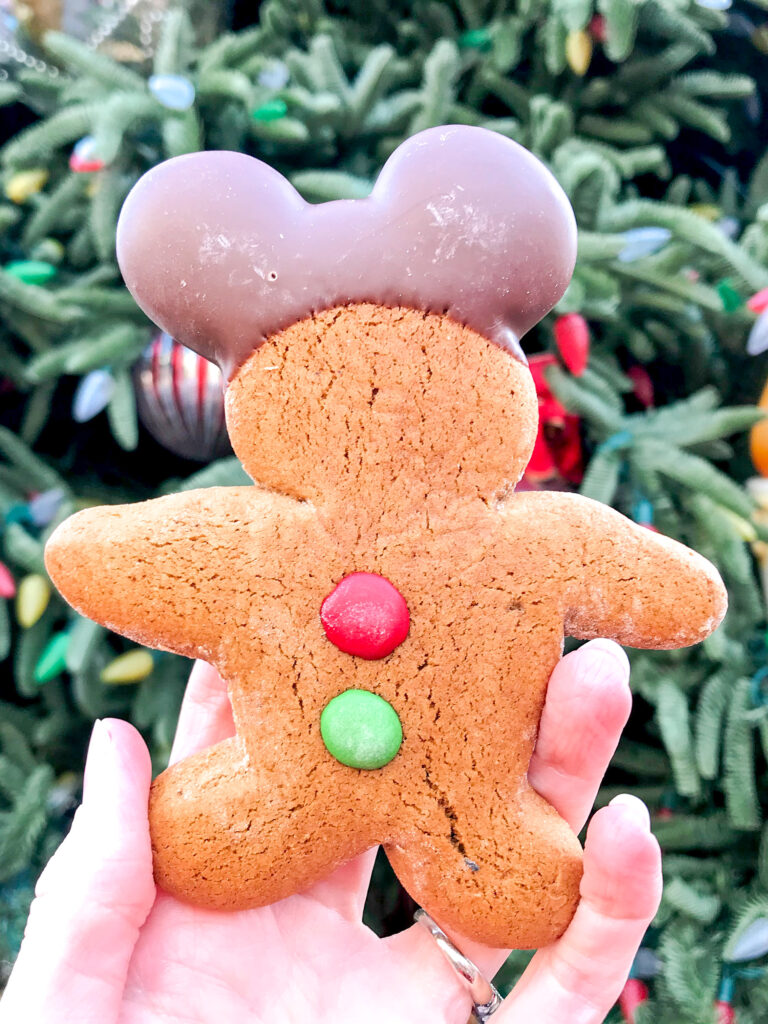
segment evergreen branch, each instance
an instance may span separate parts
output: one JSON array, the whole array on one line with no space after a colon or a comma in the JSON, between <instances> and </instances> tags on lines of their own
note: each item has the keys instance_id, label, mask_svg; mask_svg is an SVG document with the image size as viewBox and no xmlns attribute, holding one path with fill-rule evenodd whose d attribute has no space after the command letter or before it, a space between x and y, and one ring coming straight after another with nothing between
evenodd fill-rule
<instances>
[{"instance_id":1,"label":"evergreen branch","mask_svg":"<svg viewBox=\"0 0 768 1024\"><path fill-rule=\"evenodd\" d=\"M200 99L206 99L212 97L219 97L238 101L244 105L249 111L254 102L254 90L252 84L246 75L239 71L227 69L212 69L201 74L197 84L197 94Z\"/></svg>"},{"instance_id":2,"label":"evergreen branch","mask_svg":"<svg viewBox=\"0 0 768 1024\"><path fill-rule=\"evenodd\" d=\"M587 114L580 117L577 128L579 132L612 143L627 145L640 145L651 142L653 138L653 133L647 126L636 120L629 118L616 118L591 114Z\"/></svg>"},{"instance_id":3,"label":"evergreen branch","mask_svg":"<svg viewBox=\"0 0 768 1024\"><path fill-rule=\"evenodd\" d=\"M7 106L21 100L23 96L22 89L16 82L4 81L0 83L0 107Z\"/></svg>"},{"instance_id":4,"label":"evergreen branch","mask_svg":"<svg viewBox=\"0 0 768 1024\"><path fill-rule=\"evenodd\" d=\"M355 199L364 198L370 194L372 184L370 180L358 177L339 171L298 171L290 176L291 182L304 198L311 202L323 202L340 199Z\"/></svg>"},{"instance_id":5,"label":"evergreen branch","mask_svg":"<svg viewBox=\"0 0 768 1024\"><path fill-rule=\"evenodd\" d=\"M715 226L693 212L653 200L631 200L615 207L604 213L602 227L607 231L621 231L650 224L668 228L675 236L727 261L730 266L743 277L750 286L758 289L768 285L768 270L749 257L740 246L728 238ZM698 304L711 308L710 303L699 300ZM624 267L622 273L630 268Z\"/></svg>"},{"instance_id":6,"label":"evergreen branch","mask_svg":"<svg viewBox=\"0 0 768 1024\"><path fill-rule=\"evenodd\" d=\"M71 239L67 247L67 258L77 270L89 265L96 257L96 249L93 243L90 220L85 220L80 226Z\"/></svg>"},{"instance_id":7,"label":"evergreen branch","mask_svg":"<svg viewBox=\"0 0 768 1024\"><path fill-rule=\"evenodd\" d=\"M634 105L633 111L636 118L663 139L672 140L678 136L680 129L679 122L667 111L662 108L655 99L644 99Z\"/></svg>"},{"instance_id":8,"label":"evergreen branch","mask_svg":"<svg viewBox=\"0 0 768 1024\"><path fill-rule=\"evenodd\" d=\"M8 602L2 600L0 603L0 662L4 661L10 652L12 639L11 630L10 618L8 610Z\"/></svg>"},{"instance_id":9,"label":"evergreen branch","mask_svg":"<svg viewBox=\"0 0 768 1024\"><path fill-rule=\"evenodd\" d=\"M720 111L709 107L687 96L668 91L659 95L657 103L674 117L691 127L700 130L723 144L730 140L730 128L724 114Z\"/></svg>"},{"instance_id":10,"label":"evergreen branch","mask_svg":"<svg viewBox=\"0 0 768 1024\"><path fill-rule=\"evenodd\" d=\"M0 882L6 881L28 864L34 849L41 837L47 822L47 798L53 782L53 772L49 765L42 765L35 768L27 779L23 792L16 801L12 810L0 813Z\"/></svg>"},{"instance_id":11,"label":"evergreen branch","mask_svg":"<svg viewBox=\"0 0 768 1024\"><path fill-rule=\"evenodd\" d=\"M660 52L652 51L652 56L638 56L620 68L613 83L614 95L616 90L625 91L637 91L641 96L647 96L655 91L665 82L700 55L699 45L685 42L670 45Z\"/></svg>"},{"instance_id":12,"label":"evergreen branch","mask_svg":"<svg viewBox=\"0 0 768 1024\"><path fill-rule=\"evenodd\" d=\"M420 108L422 103L422 96L419 90L403 90L380 100L374 105L366 117L363 126L363 130L372 134L397 133L404 132L409 122Z\"/></svg>"},{"instance_id":13,"label":"evergreen branch","mask_svg":"<svg viewBox=\"0 0 768 1024\"><path fill-rule=\"evenodd\" d=\"M28 774L36 767L36 762L29 745L22 731L10 721L0 721L0 744L6 755L23 773Z\"/></svg>"},{"instance_id":14,"label":"evergreen branch","mask_svg":"<svg viewBox=\"0 0 768 1024\"><path fill-rule=\"evenodd\" d=\"M612 504L619 481L620 472L623 461L618 452L602 452L598 451L589 462L579 489L580 494L608 505Z\"/></svg>"},{"instance_id":15,"label":"evergreen branch","mask_svg":"<svg viewBox=\"0 0 768 1024\"><path fill-rule=\"evenodd\" d=\"M123 92L112 95L101 105L93 125L93 132L100 157L107 164L113 162L119 151L127 132L147 121L156 121L162 119L179 117L181 115L169 114L153 96Z\"/></svg>"},{"instance_id":16,"label":"evergreen branch","mask_svg":"<svg viewBox=\"0 0 768 1024\"><path fill-rule=\"evenodd\" d=\"M679 912L703 924L711 924L715 919L720 911L722 903L721 899L713 893L702 891L700 886L696 886L678 876L669 880L664 888L664 902Z\"/></svg>"},{"instance_id":17,"label":"evergreen branch","mask_svg":"<svg viewBox=\"0 0 768 1024\"><path fill-rule=\"evenodd\" d=\"M755 776L754 749L754 725L745 716L751 706L750 695L750 681L742 678L736 685L730 704L724 740L724 759L723 786L729 820L734 827L743 830L757 830L760 826L761 817Z\"/></svg>"},{"instance_id":18,"label":"evergreen branch","mask_svg":"<svg viewBox=\"0 0 768 1024\"><path fill-rule=\"evenodd\" d=\"M83 175L72 173L65 175L53 191L42 199L36 210L31 214L24 227L22 237L23 245L28 248L56 230L59 225L62 214L73 207L83 196L86 183Z\"/></svg>"},{"instance_id":19,"label":"evergreen branch","mask_svg":"<svg viewBox=\"0 0 768 1024\"><path fill-rule=\"evenodd\" d=\"M656 696L656 720L659 726L662 739L671 763L676 789L681 795L697 800L701 798L701 783L695 760L690 725L688 704L685 696L678 686L669 680L664 679L659 684Z\"/></svg>"},{"instance_id":20,"label":"evergreen branch","mask_svg":"<svg viewBox=\"0 0 768 1024\"><path fill-rule=\"evenodd\" d=\"M117 322L96 333L79 337L75 340L57 346L33 360L27 367L27 378L34 383L65 373L84 374L95 368L107 365L127 365L137 357L146 343L146 333L136 325Z\"/></svg>"},{"instance_id":21,"label":"evergreen branch","mask_svg":"<svg viewBox=\"0 0 768 1024\"><path fill-rule=\"evenodd\" d=\"M450 109L455 100L456 90L456 82L460 68L459 52L454 43L446 39L441 39L435 45L424 62L424 72L420 108L413 118L410 125L410 133L414 134L422 130L443 124Z\"/></svg>"},{"instance_id":22,"label":"evergreen branch","mask_svg":"<svg viewBox=\"0 0 768 1024\"><path fill-rule=\"evenodd\" d=\"M578 235L578 260L585 262L598 262L615 259L626 246L626 240L623 235L579 230Z\"/></svg>"},{"instance_id":23,"label":"evergreen branch","mask_svg":"<svg viewBox=\"0 0 768 1024\"><path fill-rule=\"evenodd\" d=\"M12 465L23 471L31 489L42 491L54 489L61 489L66 494L70 493L68 486L62 477L51 468L27 446L8 429L0 426L0 452Z\"/></svg>"},{"instance_id":24,"label":"evergreen branch","mask_svg":"<svg viewBox=\"0 0 768 1024\"><path fill-rule=\"evenodd\" d=\"M80 318L83 312L77 308L67 304L59 298L55 292L48 291L43 287L26 283L4 270L0 268L0 302L9 305L17 310L53 324L68 324Z\"/></svg>"},{"instance_id":25,"label":"evergreen branch","mask_svg":"<svg viewBox=\"0 0 768 1024\"><path fill-rule=\"evenodd\" d=\"M348 120L345 126L345 135L350 136L358 134L369 112L386 87L390 78L395 57L395 51L389 45L383 45L370 50L349 91L346 104Z\"/></svg>"},{"instance_id":26,"label":"evergreen branch","mask_svg":"<svg viewBox=\"0 0 768 1024\"><path fill-rule=\"evenodd\" d=\"M67 670L73 675L83 672L87 668L106 633L106 629L93 621L76 614L74 625L70 628L69 641L66 653L66 662Z\"/></svg>"},{"instance_id":27,"label":"evergreen branch","mask_svg":"<svg viewBox=\"0 0 768 1024\"><path fill-rule=\"evenodd\" d=\"M13 671L16 689L23 697L34 698L39 697L39 685L35 678L35 669L46 644L50 640L52 620L56 613L50 604L42 617L32 626L22 631L20 636L15 646Z\"/></svg>"},{"instance_id":28,"label":"evergreen branch","mask_svg":"<svg viewBox=\"0 0 768 1024\"><path fill-rule=\"evenodd\" d=\"M664 851L699 850L720 850L728 848L737 840L738 834L730 825L724 812L716 811L707 815L693 815L677 814L670 820L657 820L652 822L652 830Z\"/></svg>"},{"instance_id":29,"label":"evergreen branch","mask_svg":"<svg viewBox=\"0 0 768 1024\"><path fill-rule=\"evenodd\" d=\"M665 292L714 312L722 312L722 300L715 290L697 282L693 282L683 277L671 278L645 269L637 264L630 264L616 262L612 269L619 276L651 285L654 291ZM646 303L653 301L653 292L644 294Z\"/></svg>"},{"instance_id":30,"label":"evergreen branch","mask_svg":"<svg viewBox=\"0 0 768 1024\"><path fill-rule=\"evenodd\" d=\"M105 170L100 173L97 186L90 205L90 225L96 251L100 260L106 262L115 259L115 240L117 221L122 204L131 184L125 180L114 170Z\"/></svg>"},{"instance_id":31,"label":"evergreen branch","mask_svg":"<svg viewBox=\"0 0 768 1024\"><path fill-rule=\"evenodd\" d=\"M598 0L597 8L606 20L606 40L605 45L607 56L613 61L619 63L625 60L631 52L634 45L637 29L640 6L639 0Z\"/></svg>"},{"instance_id":32,"label":"evergreen branch","mask_svg":"<svg viewBox=\"0 0 768 1024\"><path fill-rule=\"evenodd\" d=\"M153 59L153 74L182 74L185 70L188 62L190 42L193 32L187 12L183 7L169 7L162 20L160 33Z\"/></svg>"},{"instance_id":33,"label":"evergreen branch","mask_svg":"<svg viewBox=\"0 0 768 1024\"><path fill-rule=\"evenodd\" d=\"M719 964L710 951L704 948L702 942L694 940L691 924L687 923L684 927L666 929L659 945L659 953L662 963L662 975L660 981L675 1004L676 1016L679 1020L681 1007L692 1007L693 1019L705 1021L711 1014L711 1009L714 1003L719 979Z\"/></svg>"},{"instance_id":34,"label":"evergreen branch","mask_svg":"<svg viewBox=\"0 0 768 1024\"><path fill-rule=\"evenodd\" d=\"M26 777L26 773L7 756L0 754L0 793L8 802L13 803L23 795Z\"/></svg>"},{"instance_id":35,"label":"evergreen branch","mask_svg":"<svg viewBox=\"0 0 768 1024\"><path fill-rule=\"evenodd\" d=\"M733 954L736 943L745 929L759 918L768 918L768 894L764 892L756 892L751 894L736 914L730 926L728 939L723 949L723 960L727 962L732 959Z\"/></svg>"},{"instance_id":36,"label":"evergreen branch","mask_svg":"<svg viewBox=\"0 0 768 1024\"><path fill-rule=\"evenodd\" d=\"M705 97L709 99L746 99L755 92L755 83L748 75L734 74L724 74L709 69L686 72L676 77L672 82L672 86L682 89L688 95L694 97Z\"/></svg>"},{"instance_id":37,"label":"evergreen branch","mask_svg":"<svg viewBox=\"0 0 768 1024\"><path fill-rule=\"evenodd\" d=\"M222 34L203 50L200 57L199 68L201 73L216 69L240 65L254 54L258 54L264 42L264 31L258 26L241 32Z\"/></svg>"},{"instance_id":38,"label":"evergreen branch","mask_svg":"<svg viewBox=\"0 0 768 1024\"><path fill-rule=\"evenodd\" d=\"M259 139L277 144L294 145L301 145L307 143L310 138L309 130L303 122L295 118L285 117L274 121L266 121L250 120L249 129L252 135Z\"/></svg>"},{"instance_id":39,"label":"evergreen branch","mask_svg":"<svg viewBox=\"0 0 768 1024\"><path fill-rule=\"evenodd\" d=\"M647 0L641 10L641 26L655 35L683 44L687 43L696 48L698 54L703 53L711 56L716 48L711 36L696 25L692 19L664 0Z\"/></svg>"},{"instance_id":40,"label":"evergreen branch","mask_svg":"<svg viewBox=\"0 0 768 1024\"><path fill-rule=\"evenodd\" d=\"M658 411L628 416L628 423L638 439L645 438L671 439L680 448L716 440L746 430L766 417L764 411L755 407L726 408L696 415L687 402L677 402Z\"/></svg>"},{"instance_id":41,"label":"evergreen branch","mask_svg":"<svg viewBox=\"0 0 768 1024\"><path fill-rule=\"evenodd\" d=\"M561 19L550 17L544 19L539 23L536 38L536 48L543 52L544 65L549 74L555 76L560 75L566 68L566 44L567 32Z\"/></svg>"},{"instance_id":42,"label":"evergreen branch","mask_svg":"<svg viewBox=\"0 0 768 1024\"><path fill-rule=\"evenodd\" d=\"M729 699L733 689L733 678L724 670L719 670L708 679L701 691L695 716L695 741L696 761L702 778L712 780L718 777L722 728L724 723Z\"/></svg>"},{"instance_id":43,"label":"evergreen branch","mask_svg":"<svg viewBox=\"0 0 768 1024\"><path fill-rule=\"evenodd\" d=\"M341 97L346 105L349 99L350 87L337 53L333 38L325 33L314 36L310 44L307 67L315 89L334 93Z\"/></svg>"},{"instance_id":44,"label":"evergreen branch","mask_svg":"<svg viewBox=\"0 0 768 1024\"><path fill-rule=\"evenodd\" d=\"M11 522L5 525L3 537L3 547L5 555L10 561L19 566L27 573L45 573L42 543L33 537L18 523Z\"/></svg>"},{"instance_id":45,"label":"evergreen branch","mask_svg":"<svg viewBox=\"0 0 768 1024\"><path fill-rule=\"evenodd\" d=\"M111 431L120 446L127 451L132 451L138 446L138 426L136 400L129 372L124 369L113 370L115 385L113 394L107 407L107 415Z\"/></svg>"},{"instance_id":46,"label":"evergreen branch","mask_svg":"<svg viewBox=\"0 0 768 1024\"><path fill-rule=\"evenodd\" d=\"M565 103L554 100L547 96L539 95L532 98L530 105L530 148L536 153L546 159L552 151L573 133L573 113Z\"/></svg>"},{"instance_id":47,"label":"evergreen branch","mask_svg":"<svg viewBox=\"0 0 768 1024\"><path fill-rule=\"evenodd\" d=\"M164 118L162 125L162 131L165 156L169 158L199 151L203 148L202 131L198 116L193 108L182 113Z\"/></svg>"},{"instance_id":48,"label":"evergreen branch","mask_svg":"<svg viewBox=\"0 0 768 1024\"><path fill-rule=\"evenodd\" d=\"M36 123L21 131L2 148L2 164L8 167L34 163L46 163L54 151L68 144L72 144L91 131L92 126L101 111L101 103L82 103L75 106L66 107L56 112L46 119Z\"/></svg>"},{"instance_id":49,"label":"evergreen branch","mask_svg":"<svg viewBox=\"0 0 768 1024\"><path fill-rule=\"evenodd\" d=\"M228 486L241 486L253 483L242 467L238 459L234 456L218 460L182 481L170 481L162 493L172 493L202 488Z\"/></svg>"},{"instance_id":50,"label":"evergreen branch","mask_svg":"<svg viewBox=\"0 0 768 1024\"><path fill-rule=\"evenodd\" d=\"M740 486L705 460L664 442L645 439L638 442L632 450L633 457L669 479L704 495L717 503L748 519L752 517L753 503Z\"/></svg>"},{"instance_id":51,"label":"evergreen branch","mask_svg":"<svg viewBox=\"0 0 768 1024\"><path fill-rule=\"evenodd\" d=\"M67 286L58 290L57 295L64 300L76 304L80 309L91 312L106 318L114 315L138 317L145 323L145 317L130 293L125 288L110 288L88 285L83 283L83 275L81 275L78 284Z\"/></svg>"},{"instance_id":52,"label":"evergreen branch","mask_svg":"<svg viewBox=\"0 0 768 1024\"><path fill-rule=\"evenodd\" d=\"M19 436L24 443L31 446L35 443L45 426L50 415L51 403L55 390L56 382L47 382L33 389L26 404L20 429Z\"/></svg>"},{"instance_id":53,"label":"evergreen branch","mask_svg":"<svg viewBox=\"0 0 768 1024\"><path fill-rule=\"evenodd\" d=\"M546 372L547 381L555 395L569 411L585 417L593 425L606 434L615 434L623 428L623 418L602 399L582 386L575 377L567 374L558 367L553 367Z\"/></svg>"},{"instance_id":54,"label":"evergreen branch","mask_svg":"<svg viewBox=\"0 0 768 1024\"><path fill-rule=\"evenodd\" d=\"M111 89L137 91L146 91L145 81L141 76L103 54L98 52L72 36L56 31L47 31L42 39L46 52L55 60L70 70L92 79Z\"/></svg>"}]
</instances>

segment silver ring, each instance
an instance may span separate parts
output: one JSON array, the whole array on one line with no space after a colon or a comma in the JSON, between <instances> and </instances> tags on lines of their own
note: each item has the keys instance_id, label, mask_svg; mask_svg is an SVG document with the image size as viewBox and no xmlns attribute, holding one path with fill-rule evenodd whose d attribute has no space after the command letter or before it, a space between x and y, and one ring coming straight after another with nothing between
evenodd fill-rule
<instances>
[{"instance_id":1,"label":"silver ring","mask_svg":"<svg viewBox=\"0 0 768 1024\"><path fill-rule=\"evenodd\" d=\"M424 926L432 935L441 951L466 986L474 1004L473 1013L479 1024L484 1024L502 1004L501 995L492 983L486 979L477 966L459 951L446 934L424 910L420 908L414 914L415 921Z\"/></svg>"}]
</instances>

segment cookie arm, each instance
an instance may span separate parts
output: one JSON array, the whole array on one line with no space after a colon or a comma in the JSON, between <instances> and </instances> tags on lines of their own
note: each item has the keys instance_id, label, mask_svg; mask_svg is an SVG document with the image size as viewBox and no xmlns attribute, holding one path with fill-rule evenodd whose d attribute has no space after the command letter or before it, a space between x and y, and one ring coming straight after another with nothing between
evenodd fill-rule
<instances>
[{"instance_id":1,"label":"cookie arm","mask_svg":"<svg viewBox=\"0 0 768 1024\"><path fill-rule=\"evenodd\" d=\"M577 495L534 492L519 495L520 502L510 501L532 526L542 547L550 548L550 563L560 575L565 633L581 640L604 636L630 646L651 649L672 649L692 645L709 636L721 621L727 608L727 592L715 567L702 556L670 538L641 527L606 505Z\"/></svg>"},{"instance_id":2,"label":"cookie arm","mask_svg":"<svg viewBox=\"0 0 768 1024\"><path fill-rule=\"evenodd\" d=\"M140 643L192 657L211 658L216 652L228 605L228 593L236 587L235 537L249 520L259 516L260 510L250 508L256 488L214 488L176 494L133 505L96 507L83 510L62 523L47 542L45 558L49 575L66 600L80 613Z\"/></svg>"}]
</instances>

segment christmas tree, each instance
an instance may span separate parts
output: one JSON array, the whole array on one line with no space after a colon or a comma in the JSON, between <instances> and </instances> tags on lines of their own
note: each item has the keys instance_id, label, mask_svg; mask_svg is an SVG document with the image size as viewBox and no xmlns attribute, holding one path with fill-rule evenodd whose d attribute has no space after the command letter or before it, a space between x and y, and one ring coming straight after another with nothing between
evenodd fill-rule
<instances>
[{"instance_id":1,"label":"christmas tree","mask_svg":"<svg viewBox=\"0 0 768 1024\"><path fill-rule=\"evenodd\" d=\"M84 504L137 500L184 487L242 482L239 464L226 454L200 469L182 455L220 453L220 393L212 376L192 413L180 393L203 370L154 330L122 286L114 255L116 221L123 198L141 174L165 158L205 148L241 149L273 164L311 201L366 196L382 163L406 136L445 122L480 125L509 136L535 152L555 173L571 199L579 222L579 257L572 284L553 314L525 340L540 396L542 425L527 485L572 487L702 551L719 566L732 601L724 626L698 649L632 656L635 711L599 800L631 791L648 801L665 855L665 897L614 1019L669 1024L733 1020L757 1024L768 1011L768 828L763 825L768 729L768 653L759 569L768 552L768 524L747 452L746 434L764 415L754 408L768 364L768 169L758 130L762 100L757 85L768 37L757 3L730 8L727 0L363 0L266 0L253 24L211 36L186 5L139 4L95 25L86 41L28 24L6 46L0 101L34 116L0 151L4 200L0 201L0 650L3 666L0 724L0 958L12 961L37 873L65 831L78 797L79 771L92 721L104 715L126 716L146 734L159 767L167 756L189 664L178 658L141 650L76 615L51 591L41 557L46 538L59 521ZM409 903L381 865L369 901L369 922L379 930L406 925ZM529 955L513 954L502 977L511 985ZM142 422L177 453L169 454L138 422ZM755 428L756 465L765 443Z\"/></svg>"}]
</instances>

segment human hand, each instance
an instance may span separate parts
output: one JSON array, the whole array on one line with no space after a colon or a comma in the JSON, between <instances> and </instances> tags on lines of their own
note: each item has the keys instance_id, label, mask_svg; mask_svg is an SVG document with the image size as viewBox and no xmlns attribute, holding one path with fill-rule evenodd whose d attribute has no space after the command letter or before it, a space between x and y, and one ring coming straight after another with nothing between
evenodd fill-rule
<instances>
[{"instance_id":1,"label":"human hand","mask_svg":"<svg viewBox=\"0 0 768 1024\"><path fill-rule=\"evenodd\" d=\"M466 1024L471 1008L469 997L426 929L417 925L382 941L360 921L375 851L361 855L306 892L265 908L229 913L189 907L154 887L147 810L151 771L148 751L135 728L112 719L95 725L86 766L83 803L68 835L39 880L21 952L0 1005L0 1024L215 1024L236 1020L248 1024L354 1024L363 1019L369 1024ZM640 940L659 903L661 884L660 853L641 802L623 796L595 814L587 832L580 905L564 936L536 954L518 985L493 1017L493 1024L599 1024L619 995ZM582 827L630 709L627 660L620 648L608 641L593 641L562 660L552 675L529 777L532 784L577 831ZM171 757L175 761L235 733L225 686L211 667L199 662L192 672ZM488 948L452 934L457 946L490 977L500 967L508 951Z\"/></svg>"}]
</instances>

